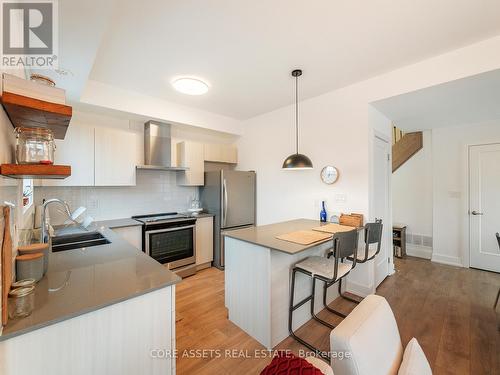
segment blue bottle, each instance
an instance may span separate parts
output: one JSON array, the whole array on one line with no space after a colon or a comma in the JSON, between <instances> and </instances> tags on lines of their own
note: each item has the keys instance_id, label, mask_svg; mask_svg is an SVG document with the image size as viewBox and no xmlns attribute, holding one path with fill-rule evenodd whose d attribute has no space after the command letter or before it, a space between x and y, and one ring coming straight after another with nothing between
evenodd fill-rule
<instances>
[{"instance_id":1,"label":"blue bottle","mask_svg":"<svg viewBox=\"0 0 500 375\"><path fill-rule=\"evenodd\" d=\"M327 213L325 207L325 201L322 201L322 210L320 212L320 221L322 222L326 222L327 220Z\"/></svg>"}]
</instances>

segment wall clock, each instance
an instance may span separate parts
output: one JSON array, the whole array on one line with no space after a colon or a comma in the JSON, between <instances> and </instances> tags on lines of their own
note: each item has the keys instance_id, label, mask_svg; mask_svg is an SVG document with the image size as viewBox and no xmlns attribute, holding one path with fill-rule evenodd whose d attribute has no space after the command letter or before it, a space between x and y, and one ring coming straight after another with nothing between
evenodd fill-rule
<instances>
[{"instance_id":1,"label":"wall clock","mask_svg":"<svg viewBox=\"0 0 500 375\"><path fill-rule=\"evenodd\" d=\"M332 166L325 166L321 171L320 175L322 180L325 184L332 184L336 182L338 178L339 174L337 168L336 168Z\"/></svg>"}]
</instances>

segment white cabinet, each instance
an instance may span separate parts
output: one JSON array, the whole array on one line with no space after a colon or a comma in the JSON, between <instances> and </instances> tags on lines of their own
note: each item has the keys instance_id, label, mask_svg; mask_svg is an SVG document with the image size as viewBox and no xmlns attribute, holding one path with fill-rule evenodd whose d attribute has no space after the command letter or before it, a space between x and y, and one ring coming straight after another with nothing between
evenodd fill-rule
<instances>
[{"instance_id":1,"label":"white cabinet","mask_svg":"<svg viewBox=\"0 0 500 375\"><path fill-rule=\"evenodd\" d=\"M55 158L55 164L66 165L71 165L72 169L72 175L63 180L54 180L46 179L37 181L36 185L49 186L94 186L94 127L78 123L69 126L64 140L55 140L56 145Z\"/></svg>"},{"instance_id":2,"label":"white cabinet","mask_svg":"<svg viewBox=\"0 0 500 375\"><path fill-rule=\"evenodd\" d=\"M197 219L196 224L196 260L197 268L200 269L210 267L213 260L213 222L214 218L211 216L209 217L202 217Z\"/></svg>"},{"instance_id":3,"label":"white cabinet","mask_svg":"<svg viewBox=\"0 0 500 375\"><path fill-rule=\"evenodd\" d=\"M136 248L142 251L142 226L138 225L139 226L121 227L117 228L113 228L112 231L116 233L122 237L128 242Z\"/></svg>"},{"instance_id":4,"label":"white cabinet","mask_svg":"<svg viewBox=\"0 0 500 375\"><path fill-rule=\"evenodd\" d=\"M128 186L136 184L136 175L137 153L136 147L137 143L137 134L130 132L112 128L96 127L95 130L95 186Z\"/></svg>"},{"instance_id":5,"label":"white cabinet","mask_svg":"<svg viewBox=\"0 0 500 375\"><path fill-rule=\"evenodd\" d=\"M177 165L180 167L187 167L189 170L177 173L177 182L179 185L190 186L204 186L204 145L200 143L188 141L177 143Z\"/></svg>"},{"instance_id":6,"label":"white cabinet","mask_svg":"<svg viewBox=\"0 0 500 375\"><path fill-rule=\"evenodd\" d=\"M211 162L230 163L235 164L238 162L237 147L230 145L208 143L204 145L204 160Z\"/></svg>"}]
</instances>

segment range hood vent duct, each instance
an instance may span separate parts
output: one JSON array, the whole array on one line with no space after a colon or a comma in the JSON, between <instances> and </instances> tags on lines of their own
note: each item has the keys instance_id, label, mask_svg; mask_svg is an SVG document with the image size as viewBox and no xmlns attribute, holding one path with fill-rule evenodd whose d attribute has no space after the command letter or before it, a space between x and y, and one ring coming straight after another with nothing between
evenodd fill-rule
<instances>
[{"instance_id":1,"label":"range hood vent duct","mask_svg":"<svg viewBox=\"0 0 500 375\"><path fill-rule=\"evenodd\" d=\"M145 165L137 166L137 169L164 170L171 170L178 171L186 170L189 168L176 167L172 166L171 153L171 126L170 124L153 121L149 121L145 123L144 136L144 150L145 154L144 157Z\"/></svg>"}]
</instances>

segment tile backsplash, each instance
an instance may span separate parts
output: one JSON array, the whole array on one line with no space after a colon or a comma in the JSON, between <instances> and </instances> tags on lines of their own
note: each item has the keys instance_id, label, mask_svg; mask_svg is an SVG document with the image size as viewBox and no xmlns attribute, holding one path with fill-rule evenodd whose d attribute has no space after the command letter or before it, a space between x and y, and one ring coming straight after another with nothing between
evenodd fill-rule
<instances>
[{"instance_id":1,"label":"tile backsplash","mask_svg":"<svg viewBox=\"0 0 500 375\"><path fill-rule=\"evenodd\" d=\"M96 220L102 220L131 217L132 215L147 214L174 211L186 211L189 207L192 198L198 194L198 187L185 187L177 185L175 172L170 172L141 170L137 172L137 181L136 186L113 187L35 187L34 204L39 206L44 199L58 198L67 202L72 210L82 206L87 208L85 215L90 215ZM52 224L60 224L65 220L60 208L55 205L50 210Z\"/></svg>"}]
</instances>

